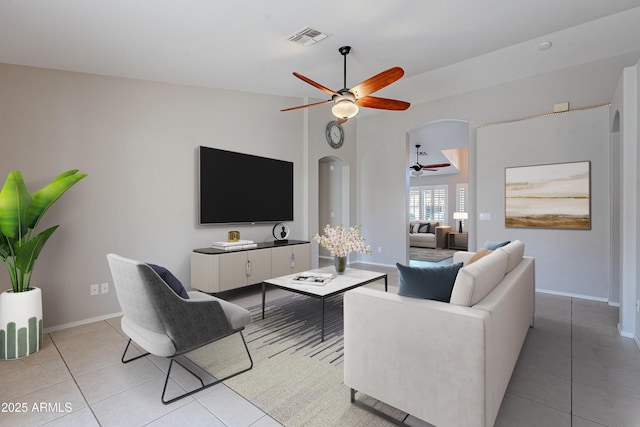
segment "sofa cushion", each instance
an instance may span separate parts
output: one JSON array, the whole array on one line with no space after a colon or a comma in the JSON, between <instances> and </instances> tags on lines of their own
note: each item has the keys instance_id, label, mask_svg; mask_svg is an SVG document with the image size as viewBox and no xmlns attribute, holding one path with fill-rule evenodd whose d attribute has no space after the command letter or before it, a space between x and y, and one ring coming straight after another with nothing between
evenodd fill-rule
<instances>
[{"instance_id":1,"label":"sofa cushion","mask_svg":"<svg viewBox=\"0 0 640 427\"><path fill-rule=\"evenodd\" d=\"M495 251L490 254L483 257L472 264L460 269L455 281L451 296L450 303L469 307L474 305L485 297L504 277L507 271L508 259L508 255L503 251Z\"/></svg>"},{"instance_id":2,"label":"sofa cushion","mask_svg":"<svg viewBox=\"0 0 640 427\"><path fill-rule=\"evenodd\" d=\"M510 241L495 242L488 239L485 243L484 247L493 251L510 243Z\"/></svg>"},{"instance_id":3,"label":"sofa cushion","mask_svg":"<svg viewBox=\"0 0 640 427\"><path fill-rule=\"evenodd\" d=\"M445 266L427 267L407 266L397 263L396 265L398 269L400 278L399 283L398 294L404 296L435 300L445 302L449 302L453 286L458 272L463 264L459 263Z\"/></svg>"},{"instance_id":4,"label":"sofa cushion","mask_svg":"<svg viewBox=\"0 0 640 427\"><path fill-rule=\"evenodd\" d=\"M508 255L508 260L507 273L511 271L521 262L524 255L524 251L525 247L524 243L518 240L516 240L504 246L497 249L504 252Z\"/></svg>"},{"instance_id":5,"label":"sofa cushion","mask_svg":"<svg viewBox=\"0 0 640 427\"><path fill-rule=\"evenodd\" d=\"M148 263L146 264L153 269L160 277L176 294L184 299L189 299L189 296L181 282L167 269L163 267L154 264Z\"/></svg>"}]
</instances>

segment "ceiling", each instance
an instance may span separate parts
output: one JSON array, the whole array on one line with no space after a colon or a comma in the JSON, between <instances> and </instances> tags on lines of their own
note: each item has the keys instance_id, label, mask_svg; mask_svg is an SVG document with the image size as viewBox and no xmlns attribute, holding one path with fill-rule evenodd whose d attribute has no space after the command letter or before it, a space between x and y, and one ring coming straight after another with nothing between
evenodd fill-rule
<instances>
[{"instance_id":1,"label":"ceiling","mask_svg":"<svg viewBox=\"0 0 640 427\"><path fill-rule=\"evenodd\" d=\"M353 0L349 1L327 0L316 4L277 0L263 1L232 0L0 0L0 62L47 68L303 98L308 97L324 99L326 95L290 74L296 71L331 89L339 90L343 83L342 59L337 48L346 44L353 47L348 59L347 86L351 87L377 73L396 65L405 69L405 77L375 95L417 103L542 72L595 61L640 50L640 0L548 0L526 1L500 0ZM306 25L326 33L329 37L311 46L296 44L285 38ZM537 45L546 40L553 42L552 50L540 51ZM466 70L473 70L473 79L459 77ZM300 100L284 101L283 108L299 104Z\"/></svg>"},{"instance_id":2,"label":"ceiling","mask_svg":"<svg viewBox=\"0 0 640 427\"><path fill-rule=\"evenodd\" d=\"M347 87L352 86L390 67L399 66L405 70L404 77L374 95L408 101L415 104L560 69L625 55L640 59L640 0L519 0L328 0L315 4L278 0L0 0L0 63L5 63L154 81L261 93L302 99L283 100L282 108L329 98L326 94L292 76L293 70L335 91L343 87L343 60L337 49L345 45L353 46L347 61ZM328 37L309 47L289 41L288 36L307 26L325 33ZM449 138L430 138L421 147L430 154L420 158L422 164L450 162L440 150L455 147L439 147L437 142ZM433 175L457 173L458 169L452 166L424 174ZM539 44L550 41L552 49L540 51ZM416 163L415 150L411 150L408 165ZM376 110L363 108L358 115L374 114Z\"/></svg>"}]
</instances>

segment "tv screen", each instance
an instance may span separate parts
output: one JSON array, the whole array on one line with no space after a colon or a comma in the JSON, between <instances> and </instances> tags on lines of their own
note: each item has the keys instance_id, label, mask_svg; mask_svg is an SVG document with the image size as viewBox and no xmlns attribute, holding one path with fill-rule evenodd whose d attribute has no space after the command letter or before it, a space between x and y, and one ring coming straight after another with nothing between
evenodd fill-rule
<instances>
[{"instance_id":1,"label":"tv screen","mask_svg":"<svg viewBox=\"0 0 640 427\"><path fill-rule=\"evenodd\" d=\"M293 221L293 162L285 161L201 146L199 150L200 224L278 222Z\"/></svg>"}]
</instances>

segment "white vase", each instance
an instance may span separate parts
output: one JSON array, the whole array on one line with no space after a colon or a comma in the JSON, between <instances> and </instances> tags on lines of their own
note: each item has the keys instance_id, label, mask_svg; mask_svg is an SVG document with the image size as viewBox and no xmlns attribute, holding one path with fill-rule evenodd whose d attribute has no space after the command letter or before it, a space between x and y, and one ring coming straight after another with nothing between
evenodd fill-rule
<instances>
[{"instance_id":1,"label":"white vase","mask_svg":"<svg viewBox=\"0 0 640 427\"><path fill-rule=\"evenodd\" d=\"M42 345L42 293L40 288L32 288L25 292L14 293L11 289L0 293L0 359L15 359L25 357L39 351Z\"/></svg>"}]
</instances>

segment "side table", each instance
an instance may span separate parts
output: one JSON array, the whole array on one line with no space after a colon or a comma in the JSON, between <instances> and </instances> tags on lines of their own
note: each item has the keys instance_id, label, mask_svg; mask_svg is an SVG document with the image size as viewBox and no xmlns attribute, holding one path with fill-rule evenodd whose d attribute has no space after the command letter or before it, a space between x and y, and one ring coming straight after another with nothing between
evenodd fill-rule
<instances>
[{"instance_id":1,"label":"side table","mask_svg":"<svg viewBox=\"0 0 640 427\"><path fill-rule=\"evenodd\" d=\"M468 251L468 232L448 232L448 248L451 249L461 250Z\"/></svg>"}]
</instances>

